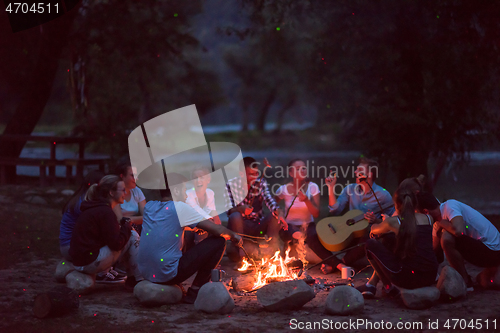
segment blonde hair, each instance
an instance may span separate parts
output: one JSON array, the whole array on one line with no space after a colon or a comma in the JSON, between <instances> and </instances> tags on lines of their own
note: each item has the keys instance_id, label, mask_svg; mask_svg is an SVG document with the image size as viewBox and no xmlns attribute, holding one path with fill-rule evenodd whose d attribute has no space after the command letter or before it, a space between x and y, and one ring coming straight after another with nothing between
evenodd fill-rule
<instances>
[{"instance_id":1,"label":"blonde hair","mask_svg":"<svg viewBox=\"0 0 500 333\"><path fill-rule=\"evenodd\" d=\"M107 175L102 178L98 184L93 184L87 191L85 198L86 201L96 201L110 198L109 197L109 192L112 190L116 190L118 182L122 181L121 178L115 175Z\"/></svg>"}]
</instances>

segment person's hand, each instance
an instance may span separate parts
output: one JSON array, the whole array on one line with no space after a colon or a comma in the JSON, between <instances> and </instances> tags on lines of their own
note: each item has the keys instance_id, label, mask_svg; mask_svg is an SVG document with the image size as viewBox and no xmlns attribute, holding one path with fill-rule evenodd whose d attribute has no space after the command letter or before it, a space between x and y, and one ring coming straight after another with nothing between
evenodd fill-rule
<instances>
[{"instance_id":1,"label":"person's hand","mask_svg":"<svg viewBox=\"0 0 500 333\"><path fill-rule=\"evenodd\" d=\"M277 213L278 217L277 215L278 222L285 231L288 230L288 224L285 219L283 211L280 209L278 209Z\"/></svg>"},{"instance_id":2,"label":"person's hand","mask_svg":"<svg viewBox=\"0 0 500 333\"><path fill-rule=\"evenodd\" d=\"M243 216L247 216L252 213L253 209L254 208L248 205L242 205L240 206L239 207L240 212Z\"/></svg>"},{"instance_id":3,"label":"person's hand","mask_svg":"<svg viewBox=\"0 0 500 333\"><path fill-rule=\"evenodd\" d=\"M197 228L194 230L196 234L201 235L205 234L208 232L204 230L199 228Z\"/></svg>"},{"instance_id":4,"label":"person's hand","mask_svg":"<svg viewBox=\"0 0 500 333\"><path fill-rule=\"evenodd\" d=\"M364 214L364 217L367 221L368 219L369 224L373 224L376 220L376 216L375 215L372 211L368 211L368 212Z\"/></svg>"},{"instance_id":5,"label":"person's hand","mask_svg":"<svg viewBox=\"0 0 500 333\"><path fill-rule=\"evenodd\" d=\"M386 214L381 213L383 214L381 214L382 220L383 221L384 221L391 216L388 215Z\"/></svg>"},{"instance_id":6,"label":"person's hand","mask_svg":"<svg viewBox=\"0 0 500 333\"><path fill-rule=\"evenodd\" d=\"M234 232L231 238L231 241L239 248L243 246L243 238L239 235L235 233Z\"/></svg>"},{"instance_id":7,"label":"person's hand","mask_svg":"<svg viewBox=\"0 0 500 333\"><path fill-rule=\"evenodd\" d=\"M300 189L297 194L298 197L301 202L303 202L308 199L306 195L305 195L301 189Z\"/></svg>"},{"instance_id":8,"label":"person's hand","mask_svg":"<svg viewBox=\"0 0 500 333\"><path fill-rule=\"evenodd\" d=\"M336 183L337 179L337 177L335 173L333 176L331 175L325 179L326 184L330 189L334 187Z\"/></svg>"}]
</instances>

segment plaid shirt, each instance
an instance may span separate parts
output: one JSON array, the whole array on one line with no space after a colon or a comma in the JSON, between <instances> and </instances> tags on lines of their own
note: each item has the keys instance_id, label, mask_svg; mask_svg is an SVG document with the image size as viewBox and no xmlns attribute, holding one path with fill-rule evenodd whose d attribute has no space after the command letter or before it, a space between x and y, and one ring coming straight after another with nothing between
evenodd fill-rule
<instances>
[{"instance_id":1,"label":"plaid shirt","mask_svg":"<svg viewBox=\"0 0 500 333\"><path fill-rule=\"evenodd\" d=\"M279 207L274 199L270 194L267 182L265 179L257 179L252 185L245 198L244 195L247 184L242 182L242 177L235 177L226 183L226 192L224 193L226 210L243 205L250 205L250 201L254 200L251 206L255 209L249 215L243 216L245 219L257 221L262 219L263 215L262 209L264 201L270 211L276 216ZM235 202L240 202L236 206Z\"/></svg>"}]
</instances>

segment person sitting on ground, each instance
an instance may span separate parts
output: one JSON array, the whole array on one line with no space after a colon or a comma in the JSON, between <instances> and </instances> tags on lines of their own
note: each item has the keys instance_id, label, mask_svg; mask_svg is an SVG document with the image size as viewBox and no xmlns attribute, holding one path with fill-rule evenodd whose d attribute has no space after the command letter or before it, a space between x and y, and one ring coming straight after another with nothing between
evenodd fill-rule
<instances>
[{"instance_id":1,"label":"person sitting on ground","mask_svg":"<svg viewBox=\"0 0 500 333\"><path fill-rule=\"evenodd\" d=\"M231 179L226 185L225 202L228 218L228 228L236 233L254 236L261 236L266 233L271 239L269 246L274 251L279 250L279 231L282 227L288 229L283 212L279 207L272 196L270 195L267 182L263 177L259 177L259 172L256 160L251 157L245 157L243 160L246 176L246 184L243 183L243 173L238 177ZM265 216L263 214L263 206L264 202L272 214ZM240 249L237 262L245 256L244 252ZM243 196L245 191L245 187L248 192L245 198Z\"/></svg>"},{"instance_id":2,"label":"person sitting on ground","mask_svg":"<svg viewBox=\"0 0 500 333\"><path fill-rule=\"evenodd\" d=\"M123 217L127 217L131 219L133 228L141 235L141 228L144 208L146 203L146 199L141 189L137 187L132 167L130 163L126 163L119 165L116 169L116 173L124 183L126 189L124 202L122 204L115 206L114 210L118 220L119 220Z\"/></svg>"},{"instance_id":3,"label":"person sitting on ground","mask_svg":"<svg viewBox=\"0 0 500 333\"><path fill-rule=\"evenodd\" d=\"M144 209L143 229L144 233L139 248L139 267L144 278L153 283L172 285L180 284L194 274L197 274L183 301L190 304L194 303L200 287L210 281L211 271L219 264L225 249L225 239L230 239L239 246L243 245L241 237L230 230L221 225L214 224L211 220L207 220L185 202L187 197L185 183L187 179L180 174L169 173L166 190L160 190L161 201L149 201ZM199 228L207 231L212 235L184 253L181 252L182 247L183 233L187 228L194 229Z\"/></svg>"},{"instance_id":4,"label":"person sitting on ground","mask_svg":"<svg viewBox=\"0 0 500 333\"><path fill-rule=\"evenodd\" d=\"M403 180L399 185L398 190L404 192L411 192L416 195L424 190L425 178L424 174L417 177L411 177ZM392 231L382 234L378 238L385 247L394 252L397 243L395 232L394 234ZM380 280L375 270L372 275L369 279L368 284L371 285L376 286ZM376 220L373 223L377 224L382 222L382 219L376 219L374 215L373 213L367 213L372 215L371 218ZM370 291L365 292L365 296L370 297L372 296ZM397 212L395 211L392 216L395 217L397 216ZM384 220L389 216L382 214ZM433 225L436 226L435 222Z\"/></svg>"},{"instance_id":5,"label":"person sitting on ground","mask_svg":"<svg viewBox=\"0 0 500 333\"><path fill-rule=\"evenodd\" d=\"M375 183L378 175L378 163L374 160L362 157L355 171L356 183L347 185L342 191L338 198L335 198L334 189L338 177L327 177L326 182L328 187L330 215L336 216L342 214L347 205L350 210L360 210L365 214L365 218L371 223L380 222L382 213L386 214L390 216L394 213L394 208L392 205L392 197L385 189ZM351 267L357 261L365 256L365 252L363 247L358 247L347 252L342 260L334 258L334 264L323 264L321 269L324 274L331 273L342 262ZM367 237L357 240L359 242L365 241ZM381 211L380 206L385 210ZM376 210L377 214L372 213Z\"/></svg>"},{"instance_id":6,"label":"person sitting on ground","mask_svg":"<svg viewBox=\"0 0 500 333\"><path fill-rule=\"evenodd\" d=\"M285 200L285 211L289 211L286 220L288 226L288 230L280 230L279 236L285 244L284 250L288 249L288 243L295 237L302 237L313 252L321 258L324 259L331 256L331 252L324 248L317 237L315 220L319 215L320 191L318 185L308 179L307 175L308 171L305 162L301 159L294 159L288 165L287 169L292 179L292 181L280 187L276 192L276 201Z\"/></svg>"},{"instance_id":7,"label":"person sitting on ground","mask_svg":"<svg viewBox=\"0 0 500 333\"><path fill-rule=\"evenodd\" d=\"M187 197L186 203L196 210L201 215L206 219L212 219L215 224L222 225L216 209L214 191L208 188L208 186L211 180L210 171L208 167L198 166L192 170L192 182L194 187L186 191ZM207 237L209 235L204 232L201 234L190 231L185 231L184 236L185 237L184 242L185 250L187 250Z\"/></svg>"},{"instance_id":8,"label":"person sitting on ground","mask_svg":"<svg viewBox=\"0 0 500 333\"><path fill-rule=\"evenodd\" d=\"M366 254L367 258L384 285L385 292L390 296L394 296L400 293L395 286L407 289L416 289L434 284L437 273L438 263L432 247L432 226L433 220L431 216L418 213L414 213L417 207L417 199L415 193L400 187L394 194L394 201L396 208L397 216L387 218L379 224L373 224L371 228L371 237L392 232L396 233L396 245L394 251L390 250L379 241L370 237L366 242ZM372 281L368 281L368 283L357 288L366 297L374 297L376 293L376 285L372 285Z\"/></svg>"},{"instance_id":9,"label":"person sitting on ground","mask_svg":"<svg viewBox=\"0 0 500 333\"><path fill-rule=\"evenodd\" d=\"M94 274L106 271L117 262L123 263L127 271L126 287L132 287L142 278L137 266L137 253L139 245L139 236L136 231L132 229L130 221L126 218L122 219L120 226L112 209L124 201L125 193L125 184L118 176L109 175L102 178L98 184L93 184L87 192L85 200L81 205L81 214L77 219L71 240L69 254L77 271L89 274Z\"/></svg>"},{"instance_id":10,"label":"person sitting on ground","mask_svg":"<svg viewBox=\"0 0 500 333\"><path fill-rule=\"evenodd\" d=\"M71 258L69 254L70 243L75 224L78 217L81 213L80 207L90 186L99 182L105 175L102 171L97 170L93 170L86 175L82 184L67 201L62 210L63 216L60 225L60 233L59 237L60 249L63 258L71 262Z\"/></svg>"},{"instance_id":11,"label":"person sitting on ground","mask_svg":"<svg viewBox=\"0 0 500 333\"><path fill-rule=\"evenodd\" d=\"M500 234L496 227L478 211L467 205L456 200L448 200L440 204L432 194L425 192L418 194L419 206L419 211L431 215L436 221L437 227L433 244L435 252L438 254L438 262L444 261L443 250L451 267L458 271L462 276L467 285L468 291L473 291L473 282L465 267L464 260L476 266L494 269L500 265Z\"/></svg>"}]
</instances>

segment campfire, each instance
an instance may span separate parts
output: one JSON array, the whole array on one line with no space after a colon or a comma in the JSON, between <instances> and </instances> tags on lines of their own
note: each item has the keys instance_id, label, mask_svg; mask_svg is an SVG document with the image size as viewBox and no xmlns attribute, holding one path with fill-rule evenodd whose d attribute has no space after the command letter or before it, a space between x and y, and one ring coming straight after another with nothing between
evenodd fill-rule
<instances>
[{"instance_id":1,"label":"campfire","mask_svg":"<svg viewBox=\"0 0 500 333\"><path fill-rule=\"evenodd\" d=\"M254 272L255 283L251 289L246 291L254 291L270 283L290 280L294 280L298 278L298 274L297 270L303 267L302 261L298 260L294 257L289 257L290 250L287 250L285 258L282 258L279 251L276 251L274 255L269 259L263 258L259 261L256 262L252 260L249 263L245 258L243 261L243 266L238 270L241 272Z\"/></svg>"}]
</instances>

